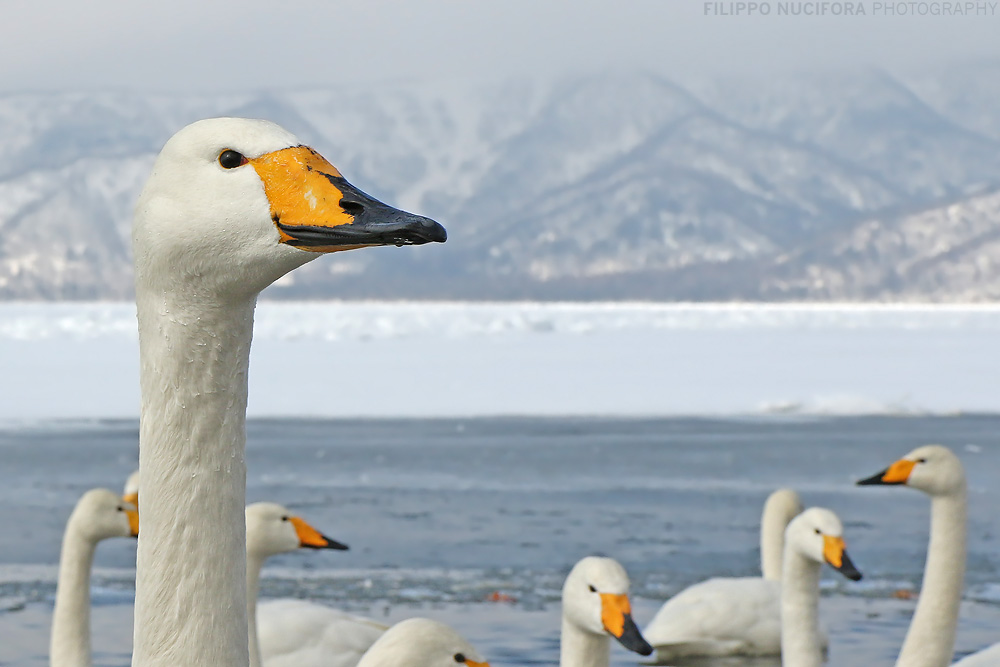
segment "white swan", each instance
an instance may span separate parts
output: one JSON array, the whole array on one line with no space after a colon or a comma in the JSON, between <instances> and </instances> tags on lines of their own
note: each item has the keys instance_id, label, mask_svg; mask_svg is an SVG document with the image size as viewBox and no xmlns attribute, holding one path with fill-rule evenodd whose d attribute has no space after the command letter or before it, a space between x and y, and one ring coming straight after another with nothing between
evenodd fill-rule
<instances>
[{"instance_id":1,"label":"white swan","mask_svg":"<svg viewBox=\"0 0 1000 667\"><path fill-rule=\"evenodd\" d=\"M782 664L786 667L819 667L823 664L825 651L821 639L818 614L820 568L825 562L849 579L856 581L862 578L847 555L841 522L835 513L825 508L809 508L791 521L787 527L781 593L781 648Z\"/></svg>"},{"instance_id":2,"label":"white swan","mask_svg":"<svg viewBox=\"0 0 1000 667\"><path fill-rule=\"evenodd\" d=\"M247 605L249 621L251 667L282 667L286 665L298 667L355 667L361 657L388 627L335 609L301 600L285 599L258 603L260 574L265 561L271 556L304 548L344 550L348 547L320 533L301 518L291 514L287 508L273 503L254 503L246 507L247 539Z\"/></svg>"},{"instance_id":3,"label":"white swan","mask_svg":"<svg viewBox=\"0 0 1000 667\"><path fill-rule=\"evenodd\" d=\"M629 579L623 567L615 559L593 556L584 558L573 567L564 584L562 596L562 624L560 654L560 667L608 667L610 660L610 637L615 637L625 648L643 655L649 655L654 651L643 637L632 618L629 596Z\"/></svg>"},{"instance_id":4,"label":"white swan","mask_svg":"<svg viewBox=\"0 0 1000 667\"><path fill-rule=\"evenodd\" d=\"M62 544L50 643L50 666L55 667L87 667L91 666L90 599L90 578L97 543L107 538L136 536L138 532L138 516L134 507L124 502L112 490L94 489L85 493L77 503L67 522Z\"/></svg>"},{"instance_id":5,"label":"white swan","mask_svg":"<svg viewBox=\"0 0 1000 667\"><path fill-rule=\"evenodd\" d=\"M181 130L163 146L137 204L133 229L136 301L139 330L141 407L140 435L143 529L138 545L133 666L246 667L249 663L246 607L245 468L245 418L250 345L256 296L272 282L321 253L367 246L417 244L445 240L445 230L433 221L390 208L352 187L333 166L282 128L264 121L226 118L200 121Z\"/></svg>"},{"instance_id":6,"label":"white swan","mask_svg":"<svg viewBox=\"0 0 1000 667\"><path fill-rule=\"evenodd\" d=\"M478 652L465 640L447 625L424 618L412 618L397 623L384 633L365 654L357 667L489 667L488 663L482 660Z\"/></svg>"},{"instance_id":7,"label":"white swan","mask_svg":"<svg viewBox=\"0 0 1000 667\"><path fill-rule=\"evenodd\" d=\"M770 494L764 506L761 521L760 545L762 577L716 577L686 588L665 603L644 630L644 635L657 651L657 660L662 662L691 657L779 655L781 649L780 586L786 526L802 509L801 501L795 490L779 489ZM825 648L827 641L824 633L820 642Z\"/></svg>"},{"instance_id":8,"label":"white swan","mask_svg":"<svg viewBox=\"0 0 1000 667\"><path fill-rule=\"evenodd\" d=\"M859 481L858 485L905 485L922 491L931 497L931 515L930 536L923 581L918 602L896 664L901 667L943 667L950 664L953 655L966 559L967 485L963 466L958 458L948 448L938 445L927 445L915 449L883 471Z\"/></svg>"}]
</instances>

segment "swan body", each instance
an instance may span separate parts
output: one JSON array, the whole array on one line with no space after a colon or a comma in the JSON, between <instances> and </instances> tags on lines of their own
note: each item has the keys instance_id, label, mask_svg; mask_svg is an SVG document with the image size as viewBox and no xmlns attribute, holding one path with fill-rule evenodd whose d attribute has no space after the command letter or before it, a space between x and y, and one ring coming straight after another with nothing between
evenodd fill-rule
<instances>
[{"instance_id":1,"label":"swan body","mask_svg":"<svg viewBox=\"0 0 1000 667\"><path fill-rule=\"evenodd\" d=\"M625 570L615 559L594 556L584 558L573 567L564 584L562 596L562 628L560 650L560 667L607 667L610 663L610 638L614 637L626 648L642 655L649 655L654 651L643 637L632 618L629 596L629 580Z\"/></svg>"},{"instance_id":2,"label":"swan body","mask_svg":"<svg viewBox=\"0 0 1000 667\"><path fill-rule=\"evenodd\" d=\"M89 667L91 663L90 622L90 579L93 560L97 544L105 539L138 535L138 517L135 507L126 503L113 492L105 489L94 489L85 493L77 503L67 522L62 545L50 644L50 667Z\"/></svg>"},{"instance_id":3,"label":"swan body","mask_svg":"<svg viewBox=\"0 0 1000 667\"><path fill-rule=\"evenodd\" d=\"M483 661L476 649L447 625L424 618L412 618L400 622L391 627L375 642L358 663L358 667L488 667L488 663Z\"/></svg>"},{"instance_id":4,"label":"swan body","mask_svg":"<svg viewBox=\"0 0 1000 667\"><path fill-rule=\"evenodd\" d=\"M954 664L954 667L995 667L1000 664L1000 644L995 644L987 648L965 657Z\"/></svg>"},{"instance_id":5,"label":"swan body","mask_svg":"<svg viewBox=\"0 0 1000 667\"><path fill-rule=\"evenodd\" d=\"M162 149L137 203L132 233L140 355L140 469L142 480L143 533L138 544L133 666L140 667L246 667L249 663L246 605L245 464L245 427L249 357L255 302L260 291L291 270L323 253L375 245L410 245L445 240L445 230L433 221L392 209L352 187L332 165L284 129L265 121L221 118L196 122L177 132Z\"/></svg>"},{"instance_id":6,"label":"swan body","mask_svg":"<svg viewBox=\"0 0 1000 667\"><path fill-rule=\"evenodd\" d=\"M931 520L929 545L920 596L905 639L896 663L897 667L944 667L950 664L953 656L966 559L967 484L964 469L958 457L947 448L939 445L926 445L915 449L878 474L859 481L859 485L903 485L919 490L931 497Z\"/></svg>"},{"instance_id":7,"label":"swan body","mask_svg":"<svg viewBox=\"0 0 1000 667\"><path fill-rule=\"evenodd\" d=\"M692 657L749 656L768 656L781 654L780 585L786 526L802 511L802 503L797 493L790 489L778 489L767 498L762 515L760 544L762 577L713 578L686 588L665 603L644 630L644 635L657 651L657 660L661 662ZM821 636L821 645L826 646L825 634Z\"/></svg>"},{"instance_id":8,"label":"swan body","mask_svg":"<svg viewBox=\"0 0 1000 667\"><path fill-rule=\"evenodd\" d=\"M258 603L259 579L266 558L302 548L346 550L347 546L320 533L300 517L295 516L285 507L272 503L254 503L246 507L247 543L247 606L249 622L251 667L315 666L334 667L354 667L362 656L388 627L307 601L285 599Z\"/></svg>"},{"instance_id":9,"label":"swan body","mask_svg":"<svg viewBox=\"0 0 1000 667\"><path fill-rule=\"evenodd\" d=\"M825 508L809 508L790 522L786 530L784 564L781 588L781 654L783 667L821 667L825 659L825 651L821 641L818 613L820 571L823 563L827 563L849 579L856 581L862 578L846 553L842 524L836 514Z\"/></svg>"}]
</instances>

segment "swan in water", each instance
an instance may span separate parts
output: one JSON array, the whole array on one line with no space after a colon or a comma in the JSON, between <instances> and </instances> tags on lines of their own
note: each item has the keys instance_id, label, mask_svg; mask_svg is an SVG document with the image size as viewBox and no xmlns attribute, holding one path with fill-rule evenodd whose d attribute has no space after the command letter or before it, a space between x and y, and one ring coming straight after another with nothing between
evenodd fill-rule
<instances>
[{"instance_id":1,"label":"swan in water","mask_svg":"<svg viewBox=\"0 0 1000 667\"><path fill-rule=\"evenodd\" d=\"M97 542L114 537L138 536L138 516L135 507L126 503L113 492L105 489L94 489L85 493L77 503L66 525L62 545L50 643L50 667L87 667L91 666L90 599L90 578Z\"/></svg>"},{"instance_id":2,"label":"swan in water","mask_svg":"<svg viewBox=\"0 0 1000 667\"><path fill-rule=\"evenodd\" d=\"M953 656L966 560L967 487L964 467L956 455L943 445L926 445L915 449L881 472L859 481L858 485L904 485L921 491L931 497L931 517L929 542L923 580L917 605L896 664L900 667L944 667L950 664ZM968 657L957 663L967 667L975 665L1000 664L1000 648L993 647Z\"/></svg>"},{"instance_id":3,"label":"swan in water","mask_svg":"<svg viewBox=\"0 0 1000 667\"><path fill-rule=\"evenodd\" d=\"M644 631L644 635L657 651L657 661L666 662L683 658L725 656L760 656L779 655L781 650L781 628L780 607L782 564L786 528L791 520L802 511L802 504L798 494L792 489L779 489L770 494L764 505L761 521L760 546L762 577L716 577L688 587L664 603ZM827 643L825 634L821 634L821 643L824 649Z\"/></svg>"},{"instance_id":4,"label":"swan in water","mask_svg":"<svg viewBox=\"0 0 1000 667\"><path fill-rule=\"evenodd\" d=\"M432 220L393 209L352 187L329 162L278 125L260 120L217 118L192 123L166 142L137 202L132 233L140 356L140 458L143 528L138 544L133 665L137 667L246 667L249 663L246 605L245 465L247 381L255 304L260 292L283 275L323 253L378 245L413 245L446 240L444 228Z\"/></svg>"},{"instance_id":5,"label":"swan in water","mask_svg":"<svg viewBox=\"0 0 1000 667\"><path fill-rule=\"evenodd\" d=\"M562 626L560 652L560 667L607 667L610 663L610 637L615 637L625 648L645 656L653 653L653 648L646 642L632 618L629 596L629 581L626 570L612 558L591 556L581 560L573 567L564 584L562 595Z\"/></svg>"},{"instance_id":6,"label":"swan in water","mask_svg":"<svg viewBox=\"0 0 1000 667\"><path fill-rule=\"evenodd\" d=\"M363 656L357 667L490 667L470 644L447 625L424 618L411 618L395 624L380 637Z\"/></svg>"},{"instance_id":7,"label":"swan in water","mask_svg":"<svg viewBox=\"0 0 1000 667\"><path fill-rule=\"evenodd\" d=\"M825 508L809 508L792 520L787 527L781 588L781 650L782 664L786 667L821 667L825 658L825 648L822 642L818 614L820 570L824 561L853 582L863 578L847 555L841 522L835 513Z\"/></svg>"},{"instance_id":8,"label":"swan in water","mask_svg":"<svg viewBox=\"0 0 1000 667\"><path fill-rule=\"evenodd\" d=\"M287 508L273 503L254 503L246 507L247 543L247 606L249 621L251 667L282 667L355 667L361 657L386 630L386 626L327 607L302 600L284 599L257 603L261 570L267 558L302 548L347 550L347 546L320 533L301 518L291 514Z\"/></svg>"}]
</instances>

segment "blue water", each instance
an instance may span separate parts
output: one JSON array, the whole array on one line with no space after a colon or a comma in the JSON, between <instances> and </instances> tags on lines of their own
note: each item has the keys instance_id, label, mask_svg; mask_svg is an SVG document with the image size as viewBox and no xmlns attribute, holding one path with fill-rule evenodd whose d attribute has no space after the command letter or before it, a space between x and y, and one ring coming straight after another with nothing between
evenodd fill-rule
<instances>
[{"instance_id":1,"label":"blue water","mask_svg":"<svg viewBox=\"0 0 1000 667\"><path fill-rule=\"evenodd\" d=\"M856 585L826 571L822 613L830 626L833 664L891 664L914 603L893 599L893 590L918 588L926 546L929 502L922 494L903 488L858 488L852 482L877 472L917 445L935 441L952 447L966 464L970 489L969 567L959 652L1000 640L1000 553L995 508L1000 506L1000 416L662 419L531 418L367 421L255 420L248 425L248 501L269 500L286 504L324 532L352 546L349 552L301 552L272 559L262 595L307 597L393 620L414 614L431 615L455 624L497 665L557 662L558 597L565 572L582 556L599 552L620 559L631 575L637 621L644 624L662 601L684 586L713 575L756 575L759 515L764 498L779 485L798 489L807 505L829 506L844 519L848 550L866 579ZM132 421L47 423L0 430L0 498L5 510L0 516L0 619L0 644L0 664L44 665L61 528L79 494L97 485L118 489L137 463L137 424ZM95 601L95 648L106 664L126 664L129 651L134 542L110 539L98 549ZM516 598L515 604L487 603L484 598L495 590ZM635 664L638 657L614 648L615 665Z\"/></svg>"}]
</instances>

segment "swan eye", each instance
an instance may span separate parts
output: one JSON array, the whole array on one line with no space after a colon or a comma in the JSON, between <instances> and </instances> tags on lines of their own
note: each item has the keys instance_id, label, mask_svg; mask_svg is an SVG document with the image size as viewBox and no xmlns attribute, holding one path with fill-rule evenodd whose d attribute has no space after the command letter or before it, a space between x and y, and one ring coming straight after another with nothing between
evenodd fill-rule
<instances>
[{"instance_id":1,"label":"swan eye","mask_svg":"<svg viewBox=\"0 0 1000 667\"><path fill-rule=\"evenodd\" d=\"M290 517L286 515L281 517L281 520L286 522L290 520Z\"/></svg>"},{"instance_id":2,"label":"swan eye","mask_svg":"<svg viewBox=\"0 0 1000 667\"><path fill-rule=\"evenodd\" d=\"M822 533L820 529L816 528L815 531L815 532L817 535L821 535Z\"/></svg>"},{"instance_id":3,"label":"swan eye","mask_svg":"<svg viewBox=\"0 0 1000 667\"><path fill-rule=\"evenodd\" d=\"M121 512L125 512L124 507L119 505L117 508L117 511Z\"/></svg>"},{"instance_id":4,"label":"swan eye","mask_svg":"<svg viewBox=\"0 0 1000 667\"><path fill-rule=\"evenodd\" d=\"M466 661L466 657L461 653L457 653L454 655L454 659L456 663L465 663Z\"/></svg>"},{"instance_id":5,"label":"swan eye","mask_svg":"<svg viewBox=\"0 0 1000 667\"><path fill-rule=\"evenodd\" d=\"M926 463L928 459L924 458L918 458L915 462L915 463L920 464Z\"/></svg>"},{"instance_id":6,"label":"swan eye","mask_svg":"<svg viewBox=\"0 0 1000 667\"><path fill-rule=\"evenodd\" d=\"M589 585L588 587L591 592L597 592L596 588L592 585Z\"/></svg>"},{"instance_id":7,"label":"swan eye","mask_svg":"<svg viewBox=\"0 0 1000 667\"><path fill-rule=\"evenodd\" d=\"M248 162L247 158L238 152L227 149L220 154L218 160L221 166L226 169L232 169L247 164Z\"/></svg>"}]
</instances>

